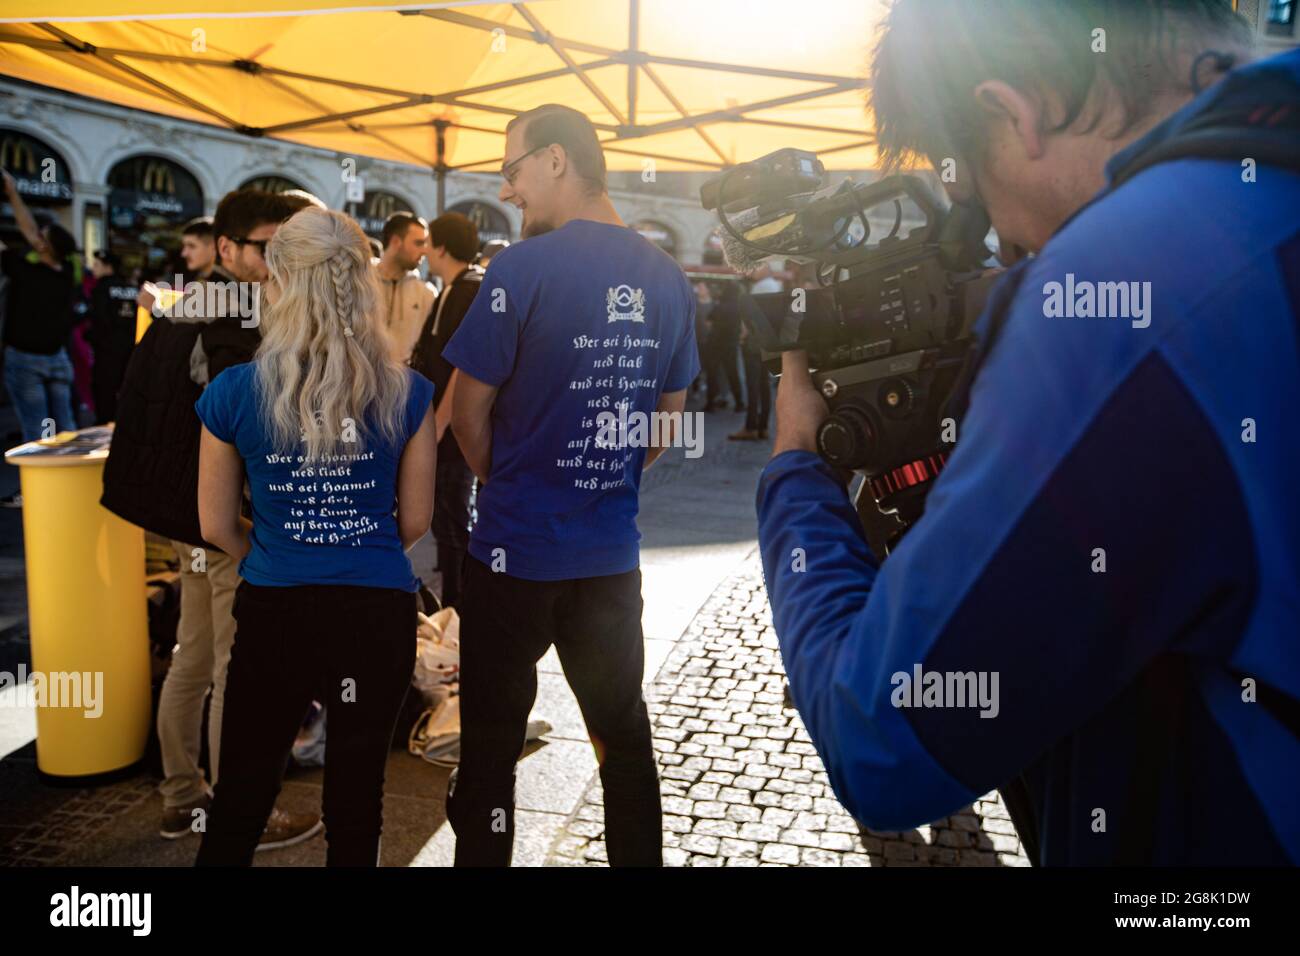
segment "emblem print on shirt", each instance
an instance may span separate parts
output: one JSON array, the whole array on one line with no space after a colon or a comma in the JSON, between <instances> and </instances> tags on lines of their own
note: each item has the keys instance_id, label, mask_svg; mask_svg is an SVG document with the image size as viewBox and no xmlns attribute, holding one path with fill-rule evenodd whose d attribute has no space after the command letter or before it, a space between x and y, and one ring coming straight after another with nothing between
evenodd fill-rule
<instances>
[{"instance_id":1,"label":"emblem print on shirt","mask_svg":"<svg viewBox=\"0 0 1300 956\"><path fill-rule=\"evenodd\" d=\"M607 297L608 322L627 321L644 323L644 315L645 305L643 289L633 289L625 284L608 290Z\"/></svg>"}]
</instances>

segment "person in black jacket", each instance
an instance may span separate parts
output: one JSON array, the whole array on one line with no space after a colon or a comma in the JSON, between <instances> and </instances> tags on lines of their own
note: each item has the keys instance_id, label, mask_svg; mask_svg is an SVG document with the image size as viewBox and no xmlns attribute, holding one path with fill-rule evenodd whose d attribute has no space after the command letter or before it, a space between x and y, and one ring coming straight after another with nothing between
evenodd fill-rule
<instances>
[{"instance_id":1,"label":"person in black jacket","mask_svg":"<svg viewBox=\"0 0 1300 956\"><path fill-rule=\"evenodd\" d=\"M432 531L436 540L438 567L442 577L442 605L454 606L459 598L461 573L473 523L472 505L477 483L449 427L452 406L449 397L455 390L455 370L442 356L442 349L458 329L480 286L484 271L471 263L479 247L476 227L465 215L453 212L442 215L429 224L429 270L442 279L442 291L428 317L418 339L411 360L412 367L434 382L437 432L439 439Z\"/></svg>"},{"instance_id":2,"label":"person in black jacket","mask_svg":"<svg viewBox=\"0 0 1300 956\"><path fill-rule=\"evenodd\" d=\"M105 424L115 420L117 393L125 374L130 355L135 343L136 307L139 285L120 273L121 261L116 254L108 250L99 250L93 256L92 271L97 280L90 296L90 343L93 349L92 388L96 424Z\"/></svg>"},{"instance_id":3,"label":"person in black jacket","mask_svg":"<svg viewBox=\"0 0 1300 956\"><path fill-rule=\"evenodd\" d=\"M203 702L211 686L208 721L209 764L213 786L218 776L226 671L236 636L232 609L240 575L233 559L202 539L198 514L198 461L201 426L194 407L205 386L225 368L251 360L260 342L256 302L267 273L263 250L282 222L311 201L246 188L226 195L217 206L213 227L219 262L205 282L188 284L183 298L165 311L155 304L153 321L132 354L118 397L116 428L104 472L103 506L123 518L170 540L181 564L181 616L176 649L160 696L157 725L164 767L162 837L175 840L191 834L196 811L207 810L212 795L199 764ZM314 835L322 828L318 817L275 810L259 848L289 845Z\"/></svg>"}]
</instances>

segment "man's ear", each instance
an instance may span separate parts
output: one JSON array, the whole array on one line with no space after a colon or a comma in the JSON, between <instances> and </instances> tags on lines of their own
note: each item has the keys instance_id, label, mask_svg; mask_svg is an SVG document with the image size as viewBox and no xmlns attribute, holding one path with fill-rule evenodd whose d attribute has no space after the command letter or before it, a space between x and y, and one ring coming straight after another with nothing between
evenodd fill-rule
<instances>
[{"instance_id":1,"label":"man's ear","mask_svg":"<svg viewBox=\"0 0 1300 956\"><path fill-rule=\"evenodd\" d=\"M233 255L232 251L234 244L228 236L221 236L216 239L215 246L217 256L218 264L225 268L227 257Z\"/></svg>"},{"instance_id":2,"label":"man's ear","mask_svg":"<svg viewBox=\"0 0 1300 956\"><path fill-rule=\"evenodd\" d=\"M1028 159L1034 160L1041 159L1047 149L1042 132L1045 124L1044 103L1040 98L1027 94L1005 82L998 80L990 80L977 85L973 94L978 105L987 115L988 123L1006 122L1011 133L1020 143Z\"/></svg>"},{"instance_id":3,"label":"man's ear","mask_svg":"<svg viewBox=\"0 0 1300 956\"><path fill-rule=\"evenodd\" d=\"M554 178L561 178L564 174L567 167L567 154L563 146L559 144L551 144L548 148L548 156L550 159L550 166L551 172Z\"/></svg>"}]
</instances>

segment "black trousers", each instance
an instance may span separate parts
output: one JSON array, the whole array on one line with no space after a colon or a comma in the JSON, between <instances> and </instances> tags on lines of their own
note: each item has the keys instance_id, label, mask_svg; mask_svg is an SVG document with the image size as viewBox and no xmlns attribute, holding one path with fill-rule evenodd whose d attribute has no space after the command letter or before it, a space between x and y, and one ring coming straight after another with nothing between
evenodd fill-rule
<instances>
[{"instance_id":1,"label":"black trousers","mask_svg":"<svg viewBox=\"0 0 1300 956\"><path fill-rule=\"evenodd\" d=\"M461 596L463 572L473 520L473 502L476 490L476 478L461 454L444 452L447 438L440 444L436 470L435 505L431 527L436 543L438 567L442 580L441 603L443 607L457 606Z\"/></svg>"},{"instance_id":2,"label":"black trousers","mask_svg":"<svg viewBox=\"0 0 1300 956\"><path fill-rule=\"evenodd\" d=\"M747 394L747 415L745 429L752 431L767 431L771 401L771 389L770 376L763 364L760 351L742 348Z\"/></svg>"},{"instance_id":3,"label":"black trousers","mask_svg":"<svg viewBox=\"0 0 1300 956\"><path fill-rule=\"evenodd\" d=\"M115 420L117 399L129 360L129 355L122 357L111 354L96 353L92 370L92 399L95 405L95 424L104 424Z\"/></svg>"},{"instance_id":4,"label":"black trousers","mask_svg":"<svg viewBox=\"0 0 1300 956\"><path fill-rule=\"evenodd\" d=\"M235 598L236 639L228 671L222 732L220 774L196 866L249 865L276 799L293 741L311 700L325 687L328 719L328 739L323 798L329 866L377 866L381 828L384 773L396 717L413 674L416 645L416 594L390 589L341 586L260 587L242 581Z\"/></svg>"},{"instance_id":5,"label":"black trousers","mask_svg":"<svg viewBox=\"0 0 1300 956\"><path fill-rule=\"evenodd\" d=\"M604 577L551 582L523 580L495 572L471 556L467 560L461 608L461 762L449 785L448 819L456 835L456 866L509 866L513 850L515 765L525 744L527 719L537 693L536 663L554 643L566 677L578 701L600 766L605 814L605 839L612 866L662 866L662 812L647 709L642 694L644 659L640 570Z\"/></svg>"},{"instance_id":6,"label":"black trousers","mask_svg":"<svg viewBox=\"0 0 1300 956\"><path fill-rule=\"evenodd\" d=\"M729 387L734 402L738 404L744 403L744 393L741 386L737 358L737 341L733 339L719 341L715 339L710 344L708 350L707 399L710 404L722 399L724 384Z\"/></svg>"}]
</instances>

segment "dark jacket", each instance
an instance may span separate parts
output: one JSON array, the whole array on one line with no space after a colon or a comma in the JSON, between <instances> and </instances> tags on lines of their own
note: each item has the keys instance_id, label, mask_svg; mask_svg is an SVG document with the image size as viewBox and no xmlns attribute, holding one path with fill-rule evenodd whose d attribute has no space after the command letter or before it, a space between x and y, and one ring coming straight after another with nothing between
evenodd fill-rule
<instances>
[{"instance_id":1,"label":"dark jacket","mask_svg":"<svg viewBox=\"0 0 1300 956\"><path fill-rule=\"evenodd\" d=\"M484 271L476 266L469 266L460 272L444 290L435 303L416 342L410 362L411 367L432 381L435 387L435 410L444 398L454 367L442 357L442 351L456 332L481 286ZM445 461L464 458L449 427L438 447L439 461Z\"/></svg>"},{"instance_id":2,"label":"dark jacket","mask_svg":"<svg viewBox=\"0 0 1300 956\"><path fill-rule=\"evenodd\" d=\"M95 368L99 369L102 365L115 366L126 361L134 346L137 306L138 284L117 274L98 279L90 295L90 329L87 337L94 350Z\"/></svg>"},{"instance_id":3,"label":"dark jacket","mask_svg":"<svg viewBox=\"0 0 1300 956\"><path fill-rule=\"evenodd\" d=\"M188 543L209 546L202 538L198 519L197 493L200 423L193 407L206 383L227 367L251 360L261 339L257 328L242 328L238 317L164 317L156 317L132 353L119 395L116 426L104 472L101 505L124 519L160 535ZM223 273L213 272L216 281L232 281Z\"/></svg>"}]
</instances>

